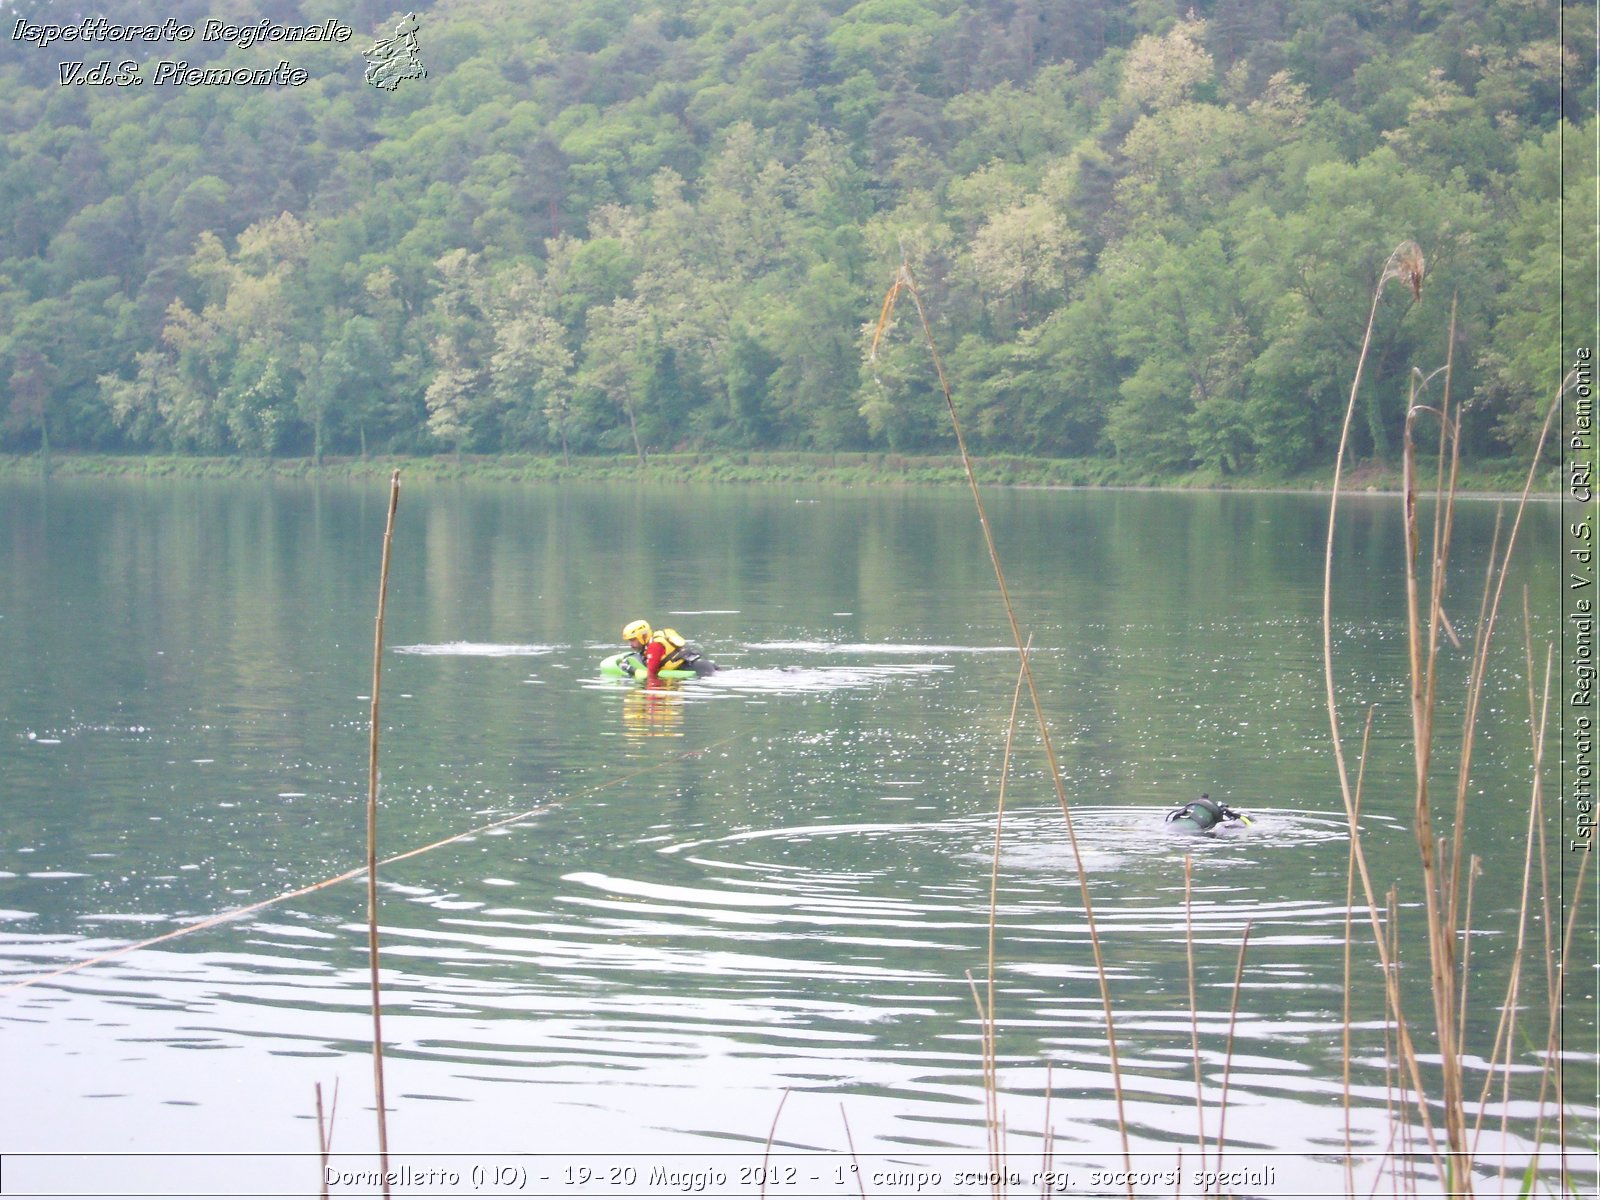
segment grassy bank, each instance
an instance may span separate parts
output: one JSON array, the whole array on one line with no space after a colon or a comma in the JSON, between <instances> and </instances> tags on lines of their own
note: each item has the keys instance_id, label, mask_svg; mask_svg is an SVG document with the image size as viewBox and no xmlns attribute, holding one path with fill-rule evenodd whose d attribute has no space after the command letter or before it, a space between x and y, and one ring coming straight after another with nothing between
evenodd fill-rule
<instances>
[{"instance_id":1,"label":"grassy bank","mask_svg":"<svg viewBox=\"0 0 1600 1200\"><path fill-rule=\"evenodd\" d=\"M319 465L306 458L272 458L55 454L48 459L48 475L57 478L239 479L244 478L383 479L399 468L408 480L489 480L512 481L615 480L659 482L826 483L863 486L965 486L960 457L857 453L750 452L746 453L653 455L643 466L631 456L561 458L529 455L327 458ZM988 485L1038 487L1158 487L1236 490L1278 489L1325 492L1331 480L1325 475L1231 477L1207 472L1151 476L1103 459L1064 460L1000 456L973 460L979 481ZM1508 461L1483 463L1463 470L1462 491L1499 492L1519 489L1527 468ZM1402 483L1399 463L1362 465L1350 473L1354 490L1396 490ZM38 476L47 466L37 454L0 456L0 478ZM1558 471L1552 467L1545 488L1559 491Z\"/></svg>"}]
</instances>

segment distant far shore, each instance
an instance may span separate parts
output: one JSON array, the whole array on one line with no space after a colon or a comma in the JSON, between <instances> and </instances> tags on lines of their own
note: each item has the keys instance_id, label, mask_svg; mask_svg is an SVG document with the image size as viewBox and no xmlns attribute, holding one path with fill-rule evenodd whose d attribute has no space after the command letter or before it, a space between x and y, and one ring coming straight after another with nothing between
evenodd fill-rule
<instances>
[{"instance_id":1,"label":"distant far shore","mask_svg":"<svg viewBox=\"0 0 1600 1200\"><path fill-rule=\"evenodd\" d=\"M386 477L396 469L411 481L625 481L645 483L806 483L869 486L960 486L967 482L959 456L754 451L746 453L666 453L651 455L642 464L635 456L475 455L325 457L320 464L309 458L267 458L88 454L0 455L0 478L255 479L354 479ZM1102 459L1050 459L1005 455L975 457L972 464L980 485L1073 488L1161 488L1207 490L1327 492L1333 471L1282 477L1198 471L1154 477L1123 469L1114 461ZM1460 492L1519 494L1526 478L1527 465L1500 459L1462 468ZM1402 486L1399 463L1358 463L1346 469L1344 485L1349 492L1396 491ZM1536 479L1536 495L1560 492L1559 468L1552 466ZM1420 471L1422 486L1431 486L1435 473L1430 462Z\"/></svg>"}]
</instances>

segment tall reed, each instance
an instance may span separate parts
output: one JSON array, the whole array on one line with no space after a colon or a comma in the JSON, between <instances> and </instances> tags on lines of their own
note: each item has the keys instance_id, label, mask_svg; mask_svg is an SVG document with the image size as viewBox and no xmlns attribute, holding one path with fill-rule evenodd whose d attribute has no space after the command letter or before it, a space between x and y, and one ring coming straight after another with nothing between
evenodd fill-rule
<instances>
[{"instance_id":1,"label":"tall reed","mask_svg":"<svg viewBox=\"0 0 1600 1200\"><path fill-rule=\"evenodd\" d=\"M1452 402L1455 330L1453 304L1445 365L1428 377L1414 371L1404 427L1403 468L1405 617L1413 778L1412 817L1421 885L1436 1058L1437 1096L1426 1085L1422 1062L1400 994L1399 891L1380 907L1361 840L1359 781L1353 788L1344 754L1334 679L1332 593L1338 509L1352 423L1379 305L1389 284L1399 281L1419 300L1425 272L1423 255L1408 241L1391 253L1378 280L1341 430L1329 515L1322 600L1324 679L1335 761L1349 829L1352 888L1358 878L1384 981L1385 1003L1400 1071L1435 1170L1451 1194L1472 1195L1474 1136L1466 1085L1469 946L1467 932L1476 859L1468 852L1467 833L1471 772L1493 638L1516 544L1550 427L1571 377L1561 385L1547 415L1510 529L1502 543L1498 529L1489 559L1468 666L1449 834L1437 833L1433 796L1436 733L1440 708L1441 655L1445 641L1461 645L1445 606L1460 464L1461 416ZM1415 423L1424 417L1435 419L1439 428L1426 572L1419 566L1425 547L1418 512ZM1533 701L1529 650L1530 728L1534 730L1533 787L1521 920L1528 916L1533 845L1543 831L1541 783L1544 724ZM1560 1091L1560 1053L1547 1041L1543 1079ZM1503 1052L1509 1075L1510 1017L1504 1012L1489 1066ZM1519 926L1508 1006L1515 1005L1524 940ZM1421 404L1420 394L1438 374L1444 377L1438 405ZM1558 971L1549 976L1552 1024L1562 1002ZM1348 1017L1346 1051L1346 1107L1350 1102ZM1403 1103L1399 1133L1411 1136ZM1365 768L1368 747L1364 739L1361 764ZM1442 1146L1434 1120L1443 1124Z\"/></svg>"},{"instance_id":2,"label":"tall reed","mask_svg":"<svg viewBox=\"0 0 1600 1200\"><path fill-rule=\"evenodd\" d=\"M942 395L1019 660L1019 672L1008 724L996 812L989 899L986 988L981 993L968 974L979 1019L983 1086L992 1193L998 1198L1004 1191L1004 1123L999 1107L996 997L998 882L1007 783L1010 773L1019 701L1024 687L1028 694L1056 797L1063 816L1078 881L1106 1029L1110 1075L1129 1196L1134 1195L1132 1161L1114 1009L1098 925L1064 781L1030 665L1032 638L1025 640L1014 607L950 387L915 280L908 265L902 264L885 298L872 339L868 362L875 362L879 344L889 328L900 295L911 298ZM1221 1103L1225 1114L1234 1029L1250 930L1247 924L1240 944L1224 1061ZM1190 1031L1195 1058L1197 1118L1202 1169L1206 1160L1204 1092L1200 1071L1197 1025ZM1190 862L1185 858L1186 917L1191 1008L1195 1008L1192 938L1188 904ZM1047 1098L1043 1145L1047 1168L1054 1145ZM1221 1156L1223 1132L1219 1129L1216 1148Z\"/></svg>"},{"instance_id":3,"label":"tall reed","mask_svg":"<svg viewBox=\"0 0 1600 1200\"><path fill-rule=\"evenodd\" d=\"M1193 856L1186 853L1184 857L1184 905L1185 957L1190 1026L1190 1039L1195 1088L1199 1170L1205 1170L1207 1149L1203 1073L1200 1049L1199 1012L1194 946L1192 902L1193 892Z\"/></svg>"},{"instance_id":4,"label":"tall reed","mask_svg":"<svg viewBox=\"0 0 1600 1200\"><path fill-rule=\"evenodd\" d=\"M373 1035L373 1063L378 1143L385 1200L391 1195L384 1071L378 911L378 883L377 820L379 785L380 704L384 632L392 543L400 490L400 474L397 469L391 476L389 501L381 560L379 590L375 623L373 670L370 703L369 780L366 815L367 861L368 947Z\"/></svg>"},{"instance_id":5,"label":"tall reed","mask_svg":"<svg viewBox=\"0 0 1600 1200\"><path fill-rule=\"evenodd\" d=\"M980 1018L982 1068L984 1085L992 1191L997 1198L1002 1192L1003 1152L999 1106L996 1003L996 982L998 947L998 897L1005 805L1023 684L1020 667L1008 720L996 807L989 891L986 969L986 992L981 997L969 971L968 978Z\"/></svg>"},{"instance_id":6,"label":"tall reed","mask_svg":"<svg viewBox=\"0 0 1600 1200\"><path fill-rule=\"evenodd\" d=\"M315 1112L317 1124L319 1149L319 1165L321 1169L321 1197L326 1200L329 1195L329 1186L333 1131L338 1099L338 1083L336 1079L331 1103L325 1113L322 1086L319 1081L315 1086Z\"/></svg>"},{"instance_id":7,"label":"tall reed","mask_svg":"<svg viewBox=\"0 0 1600 1200\"><path fill-rule=\"evenodd\" d=\"M871 344L868 360L875 363L878 347L891 323L900 296L908 296L914 307L939 383L980 526L1019 659L1021 678L1026 685L1051 779L1064 821L1076 871L1106 1029L1110 1073L1124 1165L1131 1178L1132 1163L1113 1004L1097 920L1062 774L1033 675L1028 650L1016 614L952 394L917 286L908 264L902 263L884 300ZM987 1082L991 1097L995 1083L992 1078Z\"/></svg>"}]
</instances>

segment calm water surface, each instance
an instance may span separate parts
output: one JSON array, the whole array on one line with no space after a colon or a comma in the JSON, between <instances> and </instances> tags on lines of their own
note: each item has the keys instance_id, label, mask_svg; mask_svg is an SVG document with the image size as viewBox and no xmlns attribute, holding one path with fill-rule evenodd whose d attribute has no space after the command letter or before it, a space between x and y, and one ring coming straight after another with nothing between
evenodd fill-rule
<instances>
[{"instance_id":1,"label":"calm water surface","mask_svg":"<svg viewBox=\"0 0 1600 1200\"><path fill-rule=\"evenodd\" d=\"M594 1152L847 1151L913 1164L986 1145L973 981L984 978L994 824L1017 659L969 495L956 491L430 485L406 489L397 526L384 680L382 854L397 854L494 825L381 870L390 1144L404 1153ZM1216 1141L1224 1087L1230 1167L1278 1170L1276 1193L1343 1190L1342 1027L1347 842L1322 701L1319 612L1326 501L1309 497L992 491L985 496L1061 763L1113 994L1127 1124L1141 1152ZM0 483L0 987L318 882L362 863L372 623L386 494L381 484ZM363 1153L373 1146L364 884L358 879L272 903L202 931L0 995L6 1152L303 1152L315 1148L314 1088L341 1089L335 1149ZM1118 1147L1106 1028L1071 843L1030 720L1017 738L999 858L996 993L1002 1102L1012 1153L1037 1165L1047 1128L1059 1163L1097 1163ZM1515 938L1529 792L1521 587L1540 646L1560 636L1554 508L1532 511L1486 702L1469 828L1484 869L1474 888L1470 1039L1488 1057ZM1338 674L1353 754L1365 709L1376 704L1366 788L1367 848L1378 887L1400 886L1402 939L1422 932L1409 804L1397 503L1359 496L1343 509L1336 600ZM1367 1191L1395 1134L1378 977L1367 947L1356 951L1353 1141ZM624 620L640 616L681 629L727 669L706 681L651 691L596 675ZM1257 818L1242 836L1194 845L1165 836L1161 810L1203 790ZM1496 506L1462 508L1453 623L1470 639ZM1521 1164L1535 1134L1536 1084L1519 1078L1491 1105L1483 1147ZM175 1163L160 1158L77 1163L86 1185L160 1191ZM292 1157L258 1164L260 1190L316 1191L315 1162ZM1465 652L1447 651L1445 743L1457 736ZM1543 1040L1543 966L1524 981L1523 1041ZM1425 949L1407 942L1410 1011L1425 1012ZM1595 1060L1572 1052L1568 1097L1593 1097ZM1593 1011L1569 1016L1568 1045L1593 1046ZM1197 1010L1190 1007L1185 908L1191 915ZM1196 1114L1195 1031L1207 1110ZM1592 1140L1595 1110L1568 1102Z\"/></svg>"}]
</instances>

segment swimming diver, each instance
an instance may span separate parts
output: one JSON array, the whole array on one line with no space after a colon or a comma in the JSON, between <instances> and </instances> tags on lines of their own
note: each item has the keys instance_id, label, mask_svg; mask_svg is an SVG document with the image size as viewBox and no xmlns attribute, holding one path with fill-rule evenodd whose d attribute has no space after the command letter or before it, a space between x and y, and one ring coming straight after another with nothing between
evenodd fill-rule
<instances>
[{"instance_id":1,"label":"swimming diver","mask_svg":"<svg viewBox=\"0 0 1600 1200\"><path fill-rule=\"evenodd\" d=\"M1208 793L1202 793L1198 799L1173 809L1166 814L1164 822L1176 831L1214 836L1217 829L1236 828L1251 824L1250 819L1211 799Z\"/></svg>"},{"instance_id":2,"label":"swimming diver","mask_svg":"<svg viewBox=\"0 0 1600 1200\"><path fill-rule=\"evenodd\" d=\"M648 622L634 619L623 626L622 635L632 654L638 660L636 666L624 666L626 673L632 674L642 665L650 682L656 681L661 671L688 671L701 676L713 673L718 668L696 647L689 644L673 629L652 630Z\"/></svg>"}]
</instances>

